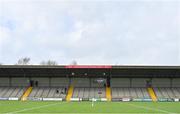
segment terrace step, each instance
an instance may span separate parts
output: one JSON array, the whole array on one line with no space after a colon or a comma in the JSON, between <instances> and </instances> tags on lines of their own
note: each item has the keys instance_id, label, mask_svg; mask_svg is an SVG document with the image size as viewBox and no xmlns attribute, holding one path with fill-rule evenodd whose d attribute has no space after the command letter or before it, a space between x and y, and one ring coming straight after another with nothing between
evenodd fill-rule
<instances>
[{"instance_id":1,"label":"terrace step","mask_svg":"<svg viewBox=\"0 0 180 114\"><path fill-rule=\"evenodd\" d=\"M66 101L70 101L71 98L73 94L74 87L71 85L68 90L68 93L66 97Z\"/></svg>"},{"instance_id":2,"label":"terrace step","mask_svg":"<svg viewBox=\"0 0 180 114\"><path fill-rule=\"evenodd\" d=\"M110 87L106 87L106 97L108 101L111 101L112 96L111 95L111 88Z\"/></svg>"},{"instance_id":3,"label":"terrace step","mask_svg":"<svg viewBox=\"0 0 180 114\"><path fill-rule=\"evenodd\" d=\"M28 96L29 96L33 88L34 87L28 87L21 98L22 101L26 101Z\"/></svg>"},{"instance_id":4,"label":"terrace step","mask_svg":"<svg viewBox=\"0 0 180 114\"><path fill-rule=\"evenodd\" d=\"M147 88L148 90L148 92L152 100L155 102L157 101L157 97L153 88L151 87Z\"/></svg>"}]
</instances>

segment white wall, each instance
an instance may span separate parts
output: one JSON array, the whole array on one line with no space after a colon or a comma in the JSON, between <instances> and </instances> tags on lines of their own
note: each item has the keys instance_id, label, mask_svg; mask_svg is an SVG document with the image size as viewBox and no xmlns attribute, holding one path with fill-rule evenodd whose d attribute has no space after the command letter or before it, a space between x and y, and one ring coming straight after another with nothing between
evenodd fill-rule
<instances>
[{"instance_id":1,"label":"white wall","mask_svg":"<svg viewBox=\"0 0 180 114\"><path fill-rule=\"evenodd\" d=\"M106 80L105 78L105 82L104 82L100 84L97 82L97 79L101 79L99 78L91 78L91 82L89 83L91 83L91 87L104 87L104 83L106 83Z\"/></svg>"},{"instance_id":2,"label":"white wall","mask_svg":"<svg viewBox=\"0 0 180 114\"><path fill-rule=\"evenodd\" d=\"M71 78L71 84L72 84L76 87L90 87L90 79L86 78Z\"/></svg>"},{"instance_id":3,"label":"white wall","mask_svg":"<svg viewBox=\"0 0 180 114\"><path fill-rule=\"evenodd\" d=\"M51 86L56 87L67 87L69 84L69 78L51 78Z\"/></svg>"},{"instance_id":4,"label":"white wall","mask_svg":"<svg viewBox=\"0 0 180 114\"><path fill-rule=\"evenodd\" d=\"M0 78L0 86L9 86L9 78Z\"/></svg>"},{"instance_id":5,"label":"white wall","mask_svg":"<svg viewBox=\"0 0 180 114\"><path fill-rule=\"evenodd\" d=\"M171 83L170 79L166 78L153 78L152 81L152 86L155 87L170 87Z\"/></svg>"},{"instance_id":6,"label":"white wall","mask_svg":"<svg viewBox=\"0 0 180 114\"><path fill-rule=\"evenodd\" d=\"M147 78L133 78L132 81L132 87L146 87L146 84L148 80L151 80Z\"/></svg>"},{"instance_id":7,"label":"white wall","mask_svg":"<svg viewBox=\"0 0 180 114\"><path fill-rule=\"evenodd\" d=\"M27 78L12 78L11 81L11 86L28 86L29 84L29 79Z\"/></svg>"},{"instance_id":8,"label":"white wall","mask_svg":"<svg viewBox=\"0 0 180 114\"><path fill-rule=\"evenodd\" d=\"M44 86L50 86L49 82L49 78L31 78L31 80L38 81L38 86L41 86L39 87Z\"/></svg>"},{"instance_id":9,"label":"white wall","mask_svg":"<svg viewBox=\"0 0 180 114\"><path fill-rule=\"evenodd\" d=\"M130 79L128 78L111 78L111 87L130 87Z\"/></svg>"},{"instance_id":10,"label":"white wall","mask_svg":"<svg viewBox=\"0 0 180 114\"><path fill-rule=\"evenodd\" d=\"M180 78L174 78L172 81L172 87L180 87Z\"/></svg>"}]
</instances>

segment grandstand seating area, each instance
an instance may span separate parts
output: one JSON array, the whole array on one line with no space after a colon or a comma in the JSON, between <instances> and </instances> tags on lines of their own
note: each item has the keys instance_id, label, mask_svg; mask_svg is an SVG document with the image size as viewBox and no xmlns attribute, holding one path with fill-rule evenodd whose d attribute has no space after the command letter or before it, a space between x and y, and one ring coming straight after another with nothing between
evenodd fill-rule
<instances>
[{"instance_id":1,"label":"grandstand seating area","mask_svg":"<svg viewBox=\"0 0 180 114\"><path fill-rule=\"evenodd\" d=\"M147 88L140 88L134 87L136 88L112 88L112 98L150 98L148 93Z\"/></svg>"},{"instance_id":2,"label":"grandstand seating area","mask_svg":"<svg viewBox=\"0 0 180 114\"><path fill-rule=\"evenodd\" d=\"M20 98L23 94L25 90L25 87L0 87L0 97L2 98L15 97Z\"/></svg>"},{"instance_id":3,"label":"grandstand seating area","mask_svg":"<svg viewBox=\"0 0 180 114\"><path fill-rule=\"evenodd\" d=\"M59 98L66 99L66 97L68 93L68 87L69 85L73 85L73 91L72 98L106 98L106 85L103 84L105 83L99 84L97 83L95 78L71 78L73 79L65 78L51 78L50 80L47 78L33 78L33 80L38 80L38 85L34 86L28 97L33 98ZM148 92L146 82L150 79L143 78L139 79L119 78L112 78L111 81L111 94L112 98L128 98L147 99L151 99L151 98ZM171 80L169 79L160 79L156 78L158 79L152 79L152 86L157 98L180 98L180 79ZM9 82L8 78L3 78L0 82L0 98L6 98L15 97L20 99L22 97L28 86L27 79L19 78L20 79L16 78L10 80ZM22 81L22 86L21 84Z\"/></svg>"},{"instance_id":4,"label":"grandstand seating area","mask_svg":"<svg viewBox=\"0 0 180 114\"><path fill-rule=\"evenodd\" d=\"M112 98L150 98L149 94L148 93L147 88L141 88L135 87L137 88L124 88L126 87L119 88L115 87L117 88L112 88ZM42 98L65 98L67 94L64 89L63 87L35 87L31 93L30 93L29 97ZM105 88L99 88L95 87L89 88L85 87L87 88L78 87L80 88L74 88L73 96L71 97L76 98L104 98L106 97L106 93ZM154 90L158 98L180 98L180 88L175 88L159 87L155 87ZM2 98L11 97L15 97L20 98L23 94L26 89L25 87L0 87L0 97ZM58 93L57 91L58 89Z\"/></svg>"},{"instance_id":5,"label":"grandstand seating area","mask_svg":"<svg viewBox=\"0 0 180 114\"><path fill-rule=\"evenodd\" d=\"M180 88L174 88L176 87L172 88L166 88L168 87L164 88L163 87L159 88L154 88L156 94L158 98L180 98Z\"/></svg>"},{"instance_id":6,"label":"grandstand seating area","mask_svg":"<svg viewBox=\"0 0 180 114\"><path fill-rule=\"evenodd\" d=\"M73 98L106 98L105 89L106 88L99 88L95 87L97 88L93 87L91 88L75 88L73 94Z\"/></svg>"},{"instance_id":7,"label":"grandstand seating area","mask_svg":"<svg viewBox=\"0 0 180 114\"><path fill-rule=\"evenodd\" d=\"M35 87L35 89L34 87L32 91L29 96L29 97L42 98L65 98L66 96L66 94L64 88L60 87Z\"/></svg>"}]
</instances>

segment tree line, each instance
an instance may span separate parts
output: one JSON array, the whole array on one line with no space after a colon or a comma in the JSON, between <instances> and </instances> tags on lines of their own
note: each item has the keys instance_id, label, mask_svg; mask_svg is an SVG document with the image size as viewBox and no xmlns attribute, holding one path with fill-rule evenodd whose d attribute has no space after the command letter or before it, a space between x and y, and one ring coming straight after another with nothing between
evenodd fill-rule
<instances>
[{"instance_id":1,"label":"tree line","mask_svg":"<svg viewBox=\"0 0 180 114\"><path fill-rule=\"evenodd\" d=\"M15 65L31 65L30 60L31 62L31 58L27 57L22 57L24 58L20 58ZM58 65L58 62L54 60L45 60L47 61L44 60L42 61L38 64L43 65ZM77 65L77 61L73 60L71 63L71 65ZM1 62L0 65L3 65Z\"/></svg>"}]
</instances>

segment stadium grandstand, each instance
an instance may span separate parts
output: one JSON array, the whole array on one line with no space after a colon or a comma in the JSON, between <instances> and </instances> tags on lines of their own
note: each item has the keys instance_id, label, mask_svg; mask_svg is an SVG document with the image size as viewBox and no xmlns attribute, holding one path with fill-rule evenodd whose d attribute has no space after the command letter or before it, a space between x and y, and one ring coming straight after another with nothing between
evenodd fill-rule
<instances>
[{"instance_id":1,"label":"stadium grandstand","mask_svg":"<svg viewBox=\"0 0 180 114\"><path fill-rule=\"evenodd\" d=\"M30 65L0 65L0 100L24 100L47 101L105 101L163 101L180 101L180 66L121 66L99 65L76 65L58 66Z\"/></svg>"}]
</instances>

